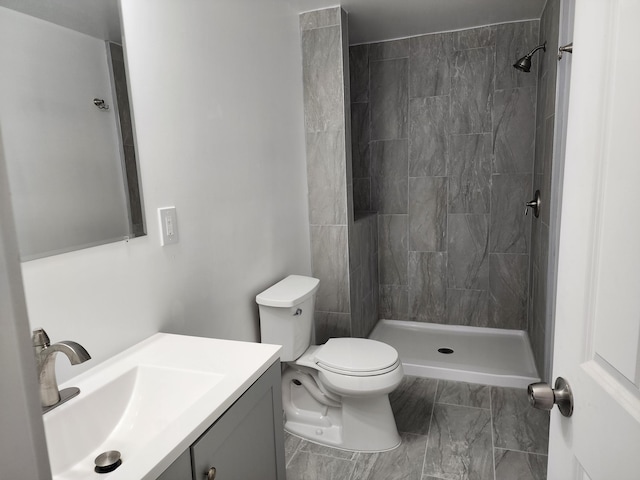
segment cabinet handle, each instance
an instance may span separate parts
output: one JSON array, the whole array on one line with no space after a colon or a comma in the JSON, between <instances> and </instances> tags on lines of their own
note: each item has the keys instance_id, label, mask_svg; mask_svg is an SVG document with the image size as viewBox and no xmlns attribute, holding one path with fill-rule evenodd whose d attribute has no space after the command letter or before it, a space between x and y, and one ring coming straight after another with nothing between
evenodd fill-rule
<instances>
[{"instance_id":1,"label":"cabinet handle","mask_svg":"<svg viewBox=\"0 0 640 480\"><path fill-rule=\"evenodd\" d=\"M211 467L205 475L206 480L214 480L216 476L216 469L215 467Z\"/></svg>"}]
</instances>

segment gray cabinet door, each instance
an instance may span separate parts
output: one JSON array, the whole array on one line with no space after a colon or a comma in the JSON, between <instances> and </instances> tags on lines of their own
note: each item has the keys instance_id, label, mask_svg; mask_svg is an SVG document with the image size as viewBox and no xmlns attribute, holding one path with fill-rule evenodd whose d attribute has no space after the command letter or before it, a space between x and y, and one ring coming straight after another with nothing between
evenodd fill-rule
<instances>
[{"instance_id":1,"label":"gray cabinet door","mask_svg":"<svg viewBox=\"0 0 640 480\"><path fill-rule=\"evenodd\" d=\"M195 442L191 448L194 480L203 480L211 467L216 468L216 480L285 480L285 471L280 374L280 363L276 361L216 423Z\"/></svg>"},{"instance_id":2,"label":"gray cabinet door","mask_svg":"<svg viewBox=\"0 0 640 480\"><path fill-rule=\"evenodd\" d=\"M187 450L170 465L156 480L192 480L192 469L190 451Z\"/></svg>"}]
</instances>

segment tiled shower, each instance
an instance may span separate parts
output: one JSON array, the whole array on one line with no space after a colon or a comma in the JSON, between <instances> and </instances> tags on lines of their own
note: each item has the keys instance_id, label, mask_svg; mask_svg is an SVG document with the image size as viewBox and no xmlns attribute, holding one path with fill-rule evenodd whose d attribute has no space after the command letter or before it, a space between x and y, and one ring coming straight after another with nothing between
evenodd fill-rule
<instances>
[{"instance_id":1,"label":"tiled shower","mask_svg":"<svg viewBox=\"0 0 640 480\"><path fill-rule=\"evenodd\" d=\"M520 330L529 330L539 372L543 373L547 308L546 288L549 210L538 219L525 215L525 204L539 187L543 192L543 206L549 197L550 162L553 131L555 60L558 32L559 0L549 0L541 20L516 22L347 47L347 16L339 7L301 16L313 271L321 280L316 316L318 340L334 336L367 336L378 319L387 319ZM546 55L535 55L530 73L518 72L511 64L545 39L549 46Z\"/></svg>"}]
</instances>

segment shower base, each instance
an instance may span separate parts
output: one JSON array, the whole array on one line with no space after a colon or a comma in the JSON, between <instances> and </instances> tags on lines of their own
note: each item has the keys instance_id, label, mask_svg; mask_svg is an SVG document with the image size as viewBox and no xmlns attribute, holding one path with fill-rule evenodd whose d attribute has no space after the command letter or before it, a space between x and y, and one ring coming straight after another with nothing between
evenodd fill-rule
<instances>
[{"instance_id":1,"label":"shower base","mask_svg":"<svg viewBox=\"0 0 640 480\"><path fill-rule=\"evenodd\" d=\"M389 344L397 350L402 361L405 374L409 375L505 387L524 388L531 383L540 381L535 365L527 334L523 331L461 326L456 326L393 320L380 320L371 333L369 338Z\"/></svg>"}]
</instances>

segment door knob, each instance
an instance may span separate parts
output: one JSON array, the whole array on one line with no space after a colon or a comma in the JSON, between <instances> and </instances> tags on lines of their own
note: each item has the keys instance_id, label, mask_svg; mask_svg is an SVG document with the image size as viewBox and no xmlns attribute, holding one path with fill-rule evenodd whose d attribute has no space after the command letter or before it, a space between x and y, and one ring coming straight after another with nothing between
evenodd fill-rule
<instances>
[{"instance_id":1,"label":"door knob","mask_svg":"<svg viewBox=\"0 0 640 480\"><path fill-rule=\"evenodd\" d=\"M528 396L530 404L535 408L550 411L556 403L561 413L564 417L571 417L573 410L573 396L569 384L561 377L557 377L555 384L555 388L552 389L548 384L543 382L530 384L528 387Z\"/></svg>"},{"instance_id":2,"label":"door knob","mask_svg":"<svg viewBox=\"0 0 640 480\"><path fill-rule=\"evenodd\" d=\"M206 480L214 480L216 476L217 471L215 467L211 467L205 475Z\"/></svg>"},{"instance_id":3,"label":"door knob","mask_svg":"<svg viewBox=\"0 0 640 480\"><path fill-rule=\"evenodd\" d=\"M529 214L528 213L528 208L532 209L535 216L537 219L539 216L541 203L540 190L536 190L535 194L534 195L534 199L530 201L525 203L525 215Z\"/></svg>"}]
</instances>

